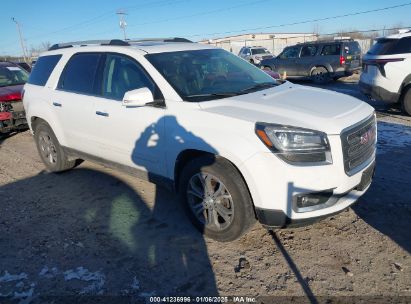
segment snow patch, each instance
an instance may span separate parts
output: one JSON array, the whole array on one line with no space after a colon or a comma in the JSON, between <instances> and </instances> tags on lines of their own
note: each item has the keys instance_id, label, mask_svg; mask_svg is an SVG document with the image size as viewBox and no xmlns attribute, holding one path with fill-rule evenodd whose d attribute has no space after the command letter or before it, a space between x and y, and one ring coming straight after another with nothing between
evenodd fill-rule
<instances>
[{"instance_id":1,"label":"snow patch","mask_svg":"<svg viewBox=\"0 0 411 304\"><path fill-rule=\"evenodd\" d=\"M409 147L411 147L411 128L403 125L392 123L382 122L378 122L378 135L377 154L383 154L389 152L389 150L394 149Z\"/></svg>"},{"instance_id":2,"label":"snow patch","mask_svg":"<svg viewBox=\"0 0 411 304\"><path fill-rule=\"evenodd\" d=\"M80 291L80 294L95 294L99 295L103 294L102 288L105 282L105 275L99 271L95 272L91 272L87 269L82 267L78 267L74 270L68 270L64 272L64 279L67 281L75 279L88 282L93 281L89 286L87 286Z\"/></svg>"},{"instance_id":3,"label":"snow patch","mask_svg":"<svg viewBox=\"0 0 411 304\"><path fill-rule=\"evenodd\" d=\"M11 274L7 271L5 271L4 275L0 277L0 283L3 282L7 282L16 281L20 280L27 279L27 275L26 273L22 273L14 275Z\"/></svg>"},{"instance_id":4,"label":"snow patch","mask_svg":"<svg viewBox=\"0 0 411 304\"><path fill-rule=\"evenodd\" d=\"M135 290L139 290L140 288L140 284L136 277L134 275L133 282L131 285L131 288Z\"/></svg>"},{"instance_id":5,"label":"snow patch","mask_svg":"<svg viewBox=\"0 0 411 304\"><path fill-rule=\"evenodd\" d=\"M55 267L54 267L50 269L49 270L48 266L44 266L42 270L40 271L39 276L42 277L49 278L49 279L54 277L59 273L57 268Z\"/></svg>"}]
</instances>

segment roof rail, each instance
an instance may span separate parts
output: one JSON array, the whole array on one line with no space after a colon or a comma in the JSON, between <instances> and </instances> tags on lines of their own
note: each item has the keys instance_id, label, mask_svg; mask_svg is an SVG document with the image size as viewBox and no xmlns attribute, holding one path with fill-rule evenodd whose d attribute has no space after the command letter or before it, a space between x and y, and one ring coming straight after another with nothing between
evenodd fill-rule
<instances>
[{"instance_id":1,"label":"roof rail","mask_svg":"<svg viewBox=\"0 0 411 304\"><path fill-rule=\"evenodd\" d=\"M129 46L130 44L126 41L118 39L113 39L111 40L95 40L83 41L71 42L55 44L53 45L48 49L49 51L54 50L73 47L76 46L82 46L97 45L101 45L122 46Z\"/></svg>"},{"instance_id":2,"label":"roof rail","mask_svg":"<svg viewBox=\"0 0 411 304\"><path fill-rule=\"evenodd\" d=\"M179 42L188 43L192 43L194 42L185 38L177 37L172 37L170 38L147 38L137 39L128 40L126 41L134 43L143 42Z\"/></svg>"}]
</instances>

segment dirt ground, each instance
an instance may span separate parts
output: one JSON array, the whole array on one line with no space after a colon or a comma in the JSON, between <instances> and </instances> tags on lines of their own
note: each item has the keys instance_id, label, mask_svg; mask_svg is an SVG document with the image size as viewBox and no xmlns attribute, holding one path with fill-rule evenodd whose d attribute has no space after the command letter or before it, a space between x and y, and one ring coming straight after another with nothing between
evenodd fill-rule
<instances>
[{"instance_id":1,"label":"dirt ground","mask_svg":"<svg viewBox=\"0 0 411 304\"><path fill-rule=\"evenodd\" d=\"M338 215L306 227L269 232L258 224L239 240L229 243L218 243L205 238L192 227L178 203L175 195L162 188L119 172L87 162L72 171L61 174L50 174L44 171L30 133L24 132L0 140L0 299L14 299L22 303L41 302L44 296L50 297L85 295L122 296L131 301L151 296L195 295L200 296L299 296L308 302L317 303L324 297L348 297L369 296L368 303L382 296L384 300L411 301L411 135L410 120L399 115L381 111L379 115L379 134L376 176L370 189L354 206ZM117 303L120 298L105 298Z\"/></svg>"}]
</instances>

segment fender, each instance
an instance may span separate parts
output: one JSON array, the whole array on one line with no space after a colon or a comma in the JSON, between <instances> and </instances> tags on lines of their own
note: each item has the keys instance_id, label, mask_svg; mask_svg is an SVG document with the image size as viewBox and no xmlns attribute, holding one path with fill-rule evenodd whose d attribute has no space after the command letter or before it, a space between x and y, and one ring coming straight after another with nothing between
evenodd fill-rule
<instances>
[{"instance_id":1,"label":"fender","mask_svg":"<svg viewBox=\"0 0 411 304\"><path fill-rule=\"evenodd\" d=\"M55 119L54 114L52 110L49 105L45 104L45 101L40 101L38 102L31 102L27 108L27 120L29 124L31 131L34 132L32 125L32 122L36 119L41 119L47 122L53 131L58 140L61 145L66 145L66 141L63 130L59 122Z\"/></svg>"},{"instance_id":2,"label":"fender","mask_svg":"<svg viewBox=\"0 0 411 304\"><path fill-rule=\"evenodd\" d=\"M411 74L410 74L406 76L401 85L399 89L398 93L401 94L403 90L407 85L411 84Z\"/></svg>"}]
</instances>

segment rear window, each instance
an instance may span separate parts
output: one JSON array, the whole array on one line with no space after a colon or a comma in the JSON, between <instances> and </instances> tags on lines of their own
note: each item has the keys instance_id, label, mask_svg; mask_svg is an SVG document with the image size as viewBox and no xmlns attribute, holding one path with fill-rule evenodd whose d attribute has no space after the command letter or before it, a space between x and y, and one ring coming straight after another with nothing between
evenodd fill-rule
<instances>
[{"instance_id":1,"label":"rear window","mask_svg":"<svg viewBox=\"0 0 411 304\"><path fill-rule=\"evenodd\" d=\"M367 53L367 54L374 55L393 55L398 54L411 53L411 37L403 37L405 38L397 39L379 39L371 48Z\"/></svg>"},{"instance_id":2,"label":"rear window","mask_svg":"<svg viewBox=\"0 0 411 304\"><path fill-rule=\"evenodd\" d=\"M340 55L341 53L341 49L340 44L330 44L328 45L324 45L322 51L321 50L321 55Z\"/></svg>"},{"instance_id":3,"label":"rear window","mask_svg":"<svg viewBox=\"0 0 411 304\"><path fill-rule=\"evenodd\" d=\"M344 46L344 53L350 55L356 55L361 54L361 49L358 43L359 42L352 42L354 43L349 43L345 45Z\"/></svg>"},{"instance_id":4,"label":"rear window","mask_svg":"<svg viewBox=\"0 0 411 304\"><path fill-rule=\"evenodd\" d=\"M30 84L41 86L44 86L47 82L51 74L58 62L62 56L63 55L51 55L49 56L43 56L38 59L35 66L32 71L29 77L28 82Z\"/></svg>"},{"instance_id":5,"label":"rear window","mask_svg":"<svg viewBox=\"0 0 411 304\"><path fill-rule=\"evenodd\" d=\"M71 58L67 64L59 81L58 88L67 91L75 92L77 93L94 94L94 86L96 75L97 70L101 56L101 54L91 53L78 53Z\"/></svg>"}]
</instances>

